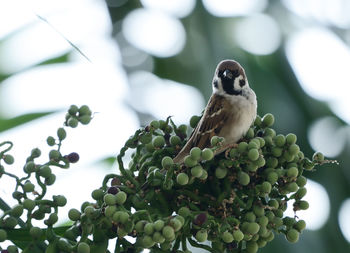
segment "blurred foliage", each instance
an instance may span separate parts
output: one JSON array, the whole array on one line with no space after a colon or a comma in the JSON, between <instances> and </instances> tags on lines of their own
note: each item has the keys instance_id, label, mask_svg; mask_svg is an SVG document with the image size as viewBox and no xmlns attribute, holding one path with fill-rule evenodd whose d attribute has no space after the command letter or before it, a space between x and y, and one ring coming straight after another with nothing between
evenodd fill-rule
<instances>
[{"instance_id":1,"label":"blurred foliage","mask_svg":"<svg viewBox=\"0 0 350 253\"><path fill-rule=\"evenodd\" d=\"M283 42L287 39L282 37L282 43L279 49L271 55L259 56L248 53L244 51L227 39L225 28L226 21L230 19L232 21L240 20L240 17L221 18L210 15L205 9L201 1L197 1L194 11L188 16L180 20L186 31L187 38L185 48L177 55L167 58L161 58L153 57L154 66L153 73L160 77L173 80L195 86L202 92L207 100L211 93L211 82L213 70L218 62L223 59L232 58L240 62L245 69L251 86L256 92L258 99L258 111L260 115L271 111L276 117L276 131L286 134L292 131L298 135L301 148L309 157L313 152L307 139L308 129L313 122L320 117L331 116L337 118L325 103L312 98L303 91L287 60ZM341 166L327 165L317 172L307 176L325 186L331 200L331 213L326 225L316 231L306 231L301 238L300 242L295 245L290 245L279 238L265 248L260 252L278 252L282 249L286 252L308 252L312 250L319 252L344 252L350 249L349 244L343 237L338 224L338 211L343 200L350 196L350 171L345 169L349 166L348 146L337 159L341 162ZM119 44L126 43L121 33L121 24L126 15L137 8L142 8L140 1L126 1L126 3L118 7L109 7L111 21L114 25L114 34ZM279 1L271 1L264 12L270 15L280 16L280 13L286 12ZM131 68L125 66L126 71L130 73L136 70L143 70L143 66L138 66ZM345 122L338 118L344 126Z\"/></svg>"}]
</instances>

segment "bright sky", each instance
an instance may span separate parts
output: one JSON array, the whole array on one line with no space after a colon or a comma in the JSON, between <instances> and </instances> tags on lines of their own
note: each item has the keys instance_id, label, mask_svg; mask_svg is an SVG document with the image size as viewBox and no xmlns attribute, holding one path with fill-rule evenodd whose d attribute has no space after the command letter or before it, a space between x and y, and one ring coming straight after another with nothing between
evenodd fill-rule
<instances>
[{"instance_id":1,"label":"bright sky","mask_svg":"<svg viewBox=\"0 0 350 253\"><path fill-rule=\"evenodd\" d=\"M97 113L90 126L74 130L64 147L67 152L75 151L80 153L81 161L68 172L62 171L57 172L59 180L51 190L69 195L68 207L79 207L81 200L89 200L92 189L99 187L106 169L92 164L108 155L115 155L124 142L138 127L136 115L123 103L123 99L129 97L129 88L126 74L121 65L121 53L115 41L110 38L111 26L104 1L86 0L52 0L20 1L0 1L0 23L5 25L0 26L0 40L4 39L0 47L0 73L13 73L24 70L2 83L0 87L0 109L2 114L11 117L30 112L37 112L51 110L62 110L56 114L0 134L0 140L12 139L15 143L14 153L24 155L17 158L16 166L21 165L33 146L45 147L45 140L48 135L54 134L64 118L64 111L71 104L87 104ZM350 79L348 73L350 62L350 48L333 33L325 28L317 26L314 21L312 25L297 25L287 41L286 53L292 67L304 90L311 96L327 102L335 113L345 121L350 122L349 103ZM141 0L142 4L147 8L132 11L123 22L124 37L136 47L129 52L137 53L140 64L147 62L152 70L151 54L161 57L169 57L181 51L186 42L186 34L183 26L179 19L190 14L194 7L196 0L170 0L166 6L162 0ZM238 8L233 12L226 8L229 0L203 0L203 4L211 14L219 16L233 16L248 15L239 21L232 32L232 40L248 52L260 55L268 55L277 50L281 42L281 29L277 21L269 16L260 13L266 7L267 1L243 0L236 1ZM152 103L140 97L135 107L146 113L151 113L157 117L164 118L171 112L176 122L187 123L190 116L201 111L205 104L203 97L195 88L168 80L161 79L148 72L137 72L130 75L130 84L133 89L143 89L148 96L154 95ZM325 223L329 214L329 201L327 193L322 186L316 183L310 183L308 197L313 200L310 209L306 213L309 229L318 229ZM332 127L339 132L339 139L344 140L346 132L329 119L316 122L310 130L309 139L314 149L324 151L326 155L337 156L343 148L328 150L332 140L317 141L317 135ZM76 52L72 53L72 61L68 64L37 68L25 70L32 65L73 49L62 37L60 33L73 42L91 59L92 64ZM282 1L296 16L304 19L311 16L314 20L320 17L308 0L303 11L291 0ZM346 9L338 8L339 15L335 15L328 9L326 22L346 26L350 24L348 16L342 14ZM185 98L182 109L178 103L164 103L174 99L173 93ZM13 190L0 188L0 196L7 196ZM321 2L333 4L332 11L341 1L324 0ZM345 223L349 224L349 216L338 216ZM6 36L24 26L25 28L8 38ZM145 79L151 80L145 89L141 81ZM45 18L53 27L40 20L36 14ZM237 36L238 31L245 31L245 36ZM344 233L350 234L349 227L343 229ZM312 215L312 210L318 210L318 215ZM253 43L257 36L261 43ZM165 86L173 92L164 92ZM76 179L84 175L83 180Z\"/></svg>"}]
</instances>

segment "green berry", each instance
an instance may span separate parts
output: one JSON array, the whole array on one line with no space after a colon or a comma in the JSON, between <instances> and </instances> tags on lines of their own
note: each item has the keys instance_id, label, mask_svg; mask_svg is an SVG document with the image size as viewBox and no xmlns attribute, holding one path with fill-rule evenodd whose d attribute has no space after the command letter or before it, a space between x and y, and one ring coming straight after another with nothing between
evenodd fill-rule
<instances>
[{"instance_id":1,"label":"green berry","mask_svg":"<svg viewBox=\"0 0 350 253\"><path fill-rule=\"evenodd\" d=\"M266 181L261 184L261 189L263 193L267 193L267 194L271 192L272 187L270 183Z\"/></svg>"},{"instance_id":2,"label":"green berry","mask_svg":"<svg viewBox=\"0 0 350 253\"><path fill-rule=\"evenodd\" d=\"M317 152L313 154L312 159L313 161L318 162L323 162L324 160L324 156L321 152Z\"/></svg>"},{"instance_id":3,"label":"green berry","mask_svg":"<svg viewBox=\"0 0 350 253\"><path fill-rule=\"evenodd\" d=\"M294 228L300 232L304 230L306 226L306 222L304 220L300 220L294 224Z\"/></svg>"},{"instance_id":4,"label":"green berry","mask_svg":"<svg viewBox=\"0 0 350 253\"><path fill-rule=\"evenodd\" d=\"M154 222L154 229L157 231L161 231L163 229L164 225L165 224L163 220L158 220Z\"/></svg>"},{"instance_id":5,"label":"green berry","mask_svg":"<svg viewBox=\"0 0 350 253\"><path fill-rule=\"evenodd\" d=\"M171 219L169 224L173 227L175 232L179 231L180 230L182 226L182 221L181 223L180 219L176 218L172 218L174 219Z\"/></svg>"},{"instance_id":6,"label":"green berry","mask_svg":"<svg viewBox=\"0 0 350 253\"><path fill-rule=\"evenodd\" d=\"M208 175L207 171L203 169L201 177L198 179L205 180L206 180L208 176Z\"/></svg>"},{"instance_id":7,"label":"green berry","mask_svg":"<svg viewBox=\"0 0 350 253\"><path fill-rule=\"evenodd\" d=\"M219 179L223 179L227 174L227 169L225 168L218 167L215 171L215 176Z\"/></svg>"},{"instance_id":8,"label":"green berry","mask_svg":"<svg viewBox=\"0 0 350 253\"><path fill-rule=\"evenodd\" d=\"M250 222L254 222L256 220L256 216L253 212L249 212L247 213L246 213L244 217L246 221Z\"/></svg>"},{"instance_id":9,"label":"green berry","mask_svg":"<svg viewBox=\"0 0 350 253\"><path fill-rule=\"evenodd\" d=\"M170 141L169 139L171 145L174 146L179 145L181 144L181 140L179 136L175 135L174 135L170 137Z\"/></svg>"},{"instance_id":10,"label":"green berry","mask_svg":"<svg viewBox=\"0 0 350 253\"><path fill-rule=\"evenodd\" d=\"M287 133L286 140L287 144L295 144L297 140L297 136L295 134L291 133L289 133L288 135Z\"/></svg>"},{"instance_id":11,"label":"green berry","mask_svg":"<svg viewBox=\"0 0 350 253\"><path fill-rule=\"evenodd\" d=\"M269 136L273 138L276 136L276 133L274 129L270 128L266 128L264 131L264 134L265 136Z\"/></svg>"},{"instance_id":12,"label":"green berry","mask_svg":"<svg viewBox=\"0 0 350 253\"><path fill-rule=\"evenodd\" d=\"M201 177L203 173L203 169L201 165L198 165L192 168L191 169L191 173L193 177L199 178Z\"/></svg>"},{"instance_id":13,"label":"green berry","mask_svg":"<svg viewBox=\"0 0 350 253\"><path fill-rule=\"evenodd\" d=\"M307 191L308 190L304 187L303 187L299 188L299 189L296 193L296 195L295 193L296 198L301 199L306 195Z\"/></svg>"},{"instance_id":14,"label":"green berry","mask_svg":"<svg viewBox=\"0 0 350 253\"><path fill-rule=\"evenodd\" d=\"M140 142L143 144L147 144L151 142L152 140L152 134L150 133L145 133L144 135L140 136Z\"/></svg>"},{"instance_id":15,"label":"green berry","mask_svg":"<svg viewBox=\"0 0 350 253\"><path fill-rule=\"evenodd\" d=\"M156 231L153 235L152 238L154 242L159 243L163 243L165 242L165 238L164 237L160 232Z\"/></svg>"},{"instance_id":16,"label":"green berry","mask_svg":"<svg viewBox=\"0 0 350 253\"><path fill-rule=\"evenodd\" d=\"M5 217L4 223L4 227L12 229L18 224L18 220L15 218L11 216L6 218Z\"/></svg>"},{"instance_id":17,"label":"green berry","mask_svg":"<svg viewBox=\"0 0 350 253\"><path fill-rule=\"evenodd\" d=\"M258 246L257 242L253 241L248 241L246 245L246 249L247 253L256 253L258 250Z\"/></svg>"},{"instance_id":18,"label":"green berry","mask_svg":"<svg viewBox=\"0 0 350 253\"><path fill-rule=\"evenodd\" d=\"M110 205L108 206L115 205L117 202L116 197L117 196L109 193L107 193L106 195L105 193L104 199L103 197L105 203L107 204L105 205Z\"/></svg>"},{"instance_id":19,"label":"green berry","mask_svg":"<svg viewBox=\"0 0 350 253\"><path fill-rule=\"evenodd\" d=\"M24 167L24 171L27 173L31 173L35 171L36 170L36 166L34 162L32 161L28 161L25 165Z\"/></svg>"},{"instance_id":20,"label":"green berry","mask_svg":"<svg viewBox=\"0 0 350 253\"><path fill-rule=\"evenodd\" d=\"M55 150L51 150L49 153L49 156L50 160L57 160L59 159L61 155L59 151Z\"/></svg>"},{"instance_id":21,"label":"green berry","mask_svg":"<svg viewBox=\"0 0 350 253\"><path fill-rule=\"evenodd\" d=\"M307 178L303 176L299 176L296 181L296 183L297 183L299 187L301 187L305 186L307 182Z\"/></svg>"},{"instance_id":22,"label":"green berry","mask_svg":"<svg viewBox=\"0 0 350 253\"><path fill-rule=\"evenodd\" d=\"M46 178L45 179L44 183L47 185L51 185L54 184L55 180L56 180L56 176L54 174L50 174L52 175L48 175L50 176Z\"/></svg>"},{"instance_id":23,"label":"green berry","mask_svg":"<svg viewBox=\"0 0 350 253\"><path fill-rule=\"evenodd\" d=\"M187 126L188 125L182 124L178 126L177 129L180 133L185 134L186 134L187 130Z\"/></svg>"},{"instance_id":24,"label":"green berry","mask_svg":"<svg viewBox=\"0 0 350 253\"><path fill-rule=\"evenodd\" d=\"M254 222L250 222L247 227L247 232L250 234L254 234L258 233L259 229L260 229L260 225L258 223Z\"/></svg>"},{"instance_id":25,"label":"green berry","mask_svg":"<svg viewBox=\"0 0 350 253\"><path fill-rule=\"evenodd\" d=\"M278 179L278 175L277 173L272 171L273 172L268 173L267 177L267 181L272 185L276 183Z\"/></svg>"},{"instance_id":26,"label":"green berry","mask_svg":"<svg viewBox=\"0 0 350 253\"><path fill-rule=\"evenodd\" d=\"M11 213L12 216L17 218L21 216L23 213L23 205L19 204L16 205L12 208Z\"/></svg>"},{"instance_id":27,"label":"green berry","mask_svg":"<svg viewBox=\"0 0 350 253\"><path fill-rule=\"evenodd\" d=\"M294 156L298 154L300 150L299 146L296 144L292 144L290 145L288 150L290 154Z\"/></svg>"},{"instance_id":28,"label":"green berry","mask_svg":"<svg viewBox=\"0 0 350 253\"><path fill-rule=\"evenodd\" d=\"M274 209L277 209L279 206L279 204L277 200L275 199L270 199L268 203L268 205Z\"/></svg>"},{"instance_id":29,"label":"green berry","mask_svg":"<svg viewBox=\"0 0 350 253\"><path fill-rule=\"evenodd\" d=\"M43 233L42 229L41 229L38 227L31 227L29 231L29 233L32 237L35 240L40 238Z\"/></svg>"},{"instance_id":30,"label":"green berry","mask_svg":"<svg viewBox=\"0 0 350 253\"><path fill-rule=\"evenodd\" d=\"M78 122L79 122L76 118L72 117L70 119L69 117L67 124L69 127L76 128L78 126Z\"/></svg>"},{"instance_id":31,"label":"green berry","mask_svg":"<svg viewBox=\"0 0 350 253\"><path fill-rule=\"evenodd\" d=\"M244 236L243 232L240 230L235 230L233 233L233 237L236 242L241 242L239 241L243 240Z\"/></svg>"},{"instance_id":32,"label":"green berry","mask_svg":"<svg viewBox=\"0 0 350 253\"><path fill-rule=\"evenodd\" d=\"M68 215L69 219L73 221L76 221L80 219L81 214L77 209L73 208L69 210Z\"/></svg>"},{"instance_id":33,"label":"green berry","mask_svg":"<svg viewBox=\"0 0 350 253\"><path fill-rule=\"evenodd\" d=\"M159 121L153 120L152 122L151 120L150 126L155 129L157 129L161 126L160 125Z\"/></svg>"},{"instance_id":34,"label":"green berry","mask_svg":"<svg viewBox=\"0 0 350 253\"><path fill-rule=\"evenodd\" d=\"M193 166L197 165L198 161L193 159L190 155L186 155L188 156L185 156L184 160L184 164L188 167L195 167Z\"/></svg>"},{"instance_id":35,"label":"green berry","mask_svg":"<svg viewBox=\"0 0 350 253\"><path fill-rule=\"evenodd\" d=\"M144 226L144 230L145 234L150 235L152 235L154 231L154 224L152 223L148 223Z\"/></svg>"},{"instance_id":36,"label":"green berry","mask_svg":"<svg viewBox=\"0 0 350 253\"><path fill-rule=\"evenodd\" d=\"M83 116L79 116L79 119L78 117L80 124L81 122L84 126L85 125L89 124L92 118L91 115L81 115Z\"/></svg>"},{"instance_id":37,"label":"green berry","mask_svg":"<svg viewBox=\"0 0 350 253\"><path fill-rule=\"evenodd\" d=\"M262 120L260 116L258 115L257 115L254 121L254 125L257 126L261 126L262 122Z\"/></svg>"},{"instance_id":38,"label":"green berry","mask_svg":"<svg viewBox=\"0 0 350 253\"><path fill-rule=\"evenodd\" d=\"M286 238L289 242L294 243L298 241L299 239L299 232L295 229L291 229L287 232L286 237Z\"/></svg>"},{"instance_id":39,"label":"green berry","mask_svg":"<svg viewBox=\"0 0 350 253\"><path fill-rule=\"evenodd\" d=\"M208 234L206 230L203 229L198 231L197 232L195 236L196 240L199 242L203 242L207 240Z\"/></svg>"},{"instance_id":40,"label":"green berry","mask_svg":"<svg viewBox=\"0 0 350 253\"><path fill-rule=\"evenodd\" d=\"M256 216L259 217L263 216L265 212L264 209L264 208L259 205L254 205L253 207L253 211Z\"/></svg>"},{"instance_id":41,"label":"green berry","mask_svg":"<svg viewBox=\"0 0 350 253\"><path fill-rule=\"evenodd\" d=\"M165 140L163 136L157 136L153 139L152 143L155 148L162 148L165 144Z\"/></svg>"},{"instance_id":42,"label":"green berry","mask_svg":"<svg viewBox=\"0 0 350 253\"><path fill-rule=\"evenodd\" d=\"M309 203L306 201L300 200L302 201L299 201L298 205L301 210L307 210L309 207Z\"/></svg>"},{"instance_id":43,"label":"green berry","mask_svg":"<svg viewBox=\"0 0 350 253\"><path fill-rule=\"evenodd\" d=\"M248 143L248 147L249 151L251 149L259 149L260 147L260 142L257 140L254 139L252 140Z\"/></svg>"},{"instance_id":44,"label":"green berry","mask_svg":"<svg viewBox=\"0 0 350 253\"><path fill-rule=\"evenodd\" d=\"M58 196L53 196L53 199L54 201L57 205L58 206L62 207L66 205L67 201L67 199L62 195L56 195Z\"/></svg>"},{"instance_id":45,"label":"green berry","mask_svg":"<svg viewBox=\"0 0 350 253\"><path fill-rule=\"evenodd\" d=\"M248 143L246 142L240 142L238 145L238 152L240 153L244 153L248 148Z\"/></svg>"},{"instance_id":46,"label":"green berry","mask_svg":"<svg viewBox=\"0 0 350 253\"><path fill-rule=\"evenodd\" d=\"M271 127L273 125L275 120L274 117L271 113L267 113L267 115L266 113L262 119L262 125L265 127Z\"/></svg>"},{"instance_id":47,"label":"green berry","mask_svg":"<svg viewBox=\"0 0 350 253\"><path fill-rule=\"evenodd\" d=\"M182 207L178 210L178 214L183 217L189 217L187 216L191 215L191 212L189 208L185 207Z\"/></svg>"},{"instance_id":48,"label":"green berry","mask_svg":"<svg viewBox=\"0 0 350 253\"><path fill-rule=\"evenodd\" d=\"M91 195L94 200L98 200L103 198L104 194L104 191L101 189L95 189L91 194Z\"/></svg>"},{"instance_id":49,"label":"green berry","mask_svg":"<svg viewBox=\"0 0 350 253\"><path fill-rule=\"evenodd\" d=\"M254 161L256 161L259 157L259 151L255 148L251 149L248 151L248 156L249 160Z\"/></svg>"},{"instance_id":50,"label":"green berry","mask_svg":"<svg viewBox=\"0 0 350 253\"><path fill-rule=\"evenodd\" d=\"M178 174L176 179L178 184L183 185L187 185L189 181L189 178L187 174L185 173L180 173Z\"/></svg>"},{"instance_id":51,"label":"green berry","mask_svg":"<svg viewBox=\"0 0 350 253\"><path fill-rule=\"evenodd\" d=\"M238 175L238 179L240 184L244 186L248 185L250 181L250 178L248 174L244 172L240 172Z\"/></svg>"},{"instance_id":52,"label":"green berry","mask_svg":"<svg viewBox=\"0 0 350 253\"><path fill-rule=\"evenodd\" d=\"M193 160L198 161L199 161L199 160L201 156L201 149L197 147L193 147L190 151L190 156Z\"/></svg>"},{"instance_id":53,"label":"green berry","mask_svg":"<svg viewBox=\"0 0 350 253\"><path fill-rule=\"evenodd\" d=\"M299 173L297 168L295 167L290 167L287 171L287 176L291 178L295 178L298 176L298 172Z\"/></svg>"},{"instance_id":54,"label":"green berry","mask_svg":"<svg viewBox=\"0 0 350 253\"><path fill-rule=\"evenodd\" d=\"M169 225L165 226L162 230L162 234L166 239L170 239L175 237L175 232L173 228L170 226Z\"/></svg>"},{"instance_id":55,"label":"green berry","mask_svg":"<svg viewBox=\"0 0 350 253\"><path fill-rule=\"evenodd\" d=\"M292 183L287 184L287 190L290 192L296 192L298 189L298 185L294 182L290 182Z\"/></svg>"},{"instance_id":56,"label":"green berry","mask_svg":"<svg viewBox=\"0 0 350 253\"><path fill-rule=\"evenodd\" d=\"M245 133L246 138L250 139L254 137L254 129L253 128L249 128L246 134Z\"/></svg>"},{"instance_id":57,"label":"green berry","mask_svg":"<svg viewBox=\"0 0 350 253\"><path fill-rule=\"evenodd\" d=\"M46 225L53 225L58 221L58 217L56 213L52 213L48 216L50 217L45 221L44 221Z\"/></svg>"},{"instance_id":58,"label":"green berry","mask_svg":"<svg viewBox=\"0 0 350 253\"><path fill-rule=\"evenodd\" d=\"M14 245L9 245L7 248L7 252L10 253L18 253L18 248Z\"/></svg>"},{"instance_id":59,"label":"green berry","mask_svg":"<svg viewBox=\"0 0 350 253\"><path fill-rule=\"evenodd\" d=\"M144 231L144 227L147 223L147 221L143 220L141 220L137 222L135 226L135 229L137 233L142 233Z\"/></svg>"},{"instance_id":60,"label":"green berry","mask_svg":"<svg viewBox=\"0 0 350 253\"><path fill-rule=\"evenodd\" d=\"M214 155L213 151L212 150L208 148L204 148L202 151L202 159L208 161L213 159Z\"/></svg>"},{"instance_id":61,"label":"green berry","mask_svg":"<svg viewBox=\"0 0 350 253\"><path fill-rule=\"evenodd\" d=\"M266 216L262 216L257 219L258 224L262 227L266 227L269 221L269 220Z\"/></svg>"},{"instance_id":62,"label":"green berry","mask_svg":"<svg viewBox=\"0 0 350 253\"><path fill-rule=\"evenodd\" d=\"M77 249L77 253L90 253L90 247L87 243L83 242L80 242L78 245Z\"/></svg>"},{"instance_id":63,"label":"green berry","mask_svg":"<svg viewBox=\"0 0 350 253\"><path fill-rule=\"evenodd\" d=\"M13 164L14 162L14 157L11 155L4 155L3 158L4 162L9 165Z\"/></svg>"},{"instance_id":64,"label":"green berry","mask_svg":"<svg viewBox=\"0 0 350 253\"><path fill-rule=\"evenodd\" d=\"M145 248L149 248L153 247L155 243L152 238L153 237L148 236L150 235L146 235L142 237L141 242L143 247Z\"/></svg>"},{"instance_id":65,"label":"green berry","mask_svg":"<svg viewBox=\"0 0 350 253\"><path fill-rule=\"evenodd\" d=\"M281 147L283 147L285 145L286 141L286 139L284 135L280 134L279 134L273 138L274 142L275 142L276 146Z\"/></svg>"},{"instance_id":66,"label":"green berry","mask_svg":"<svg viewBox=\"0 0 350 253\"><path fill-rule=\"evenodd\" d=\"M116 211L113 215L112 220L116 222L120 222L120 223L124 224L128 221L129 217L129 214L127 212L123 211Z\"/></svg>"},{"instance_id":67,"label":"green berry","mask_svg":"<svg viewBox=\"0 0 350 253\"><path fill-rule=\"evenodd\" d=\"M57 133L57 137L58 135L59 140L61 140L61 141L65 139L67 134L66 133L65 129L61 127L62 128L58 128Z\"/></svg>"},{"instance_id":68,"label":"green berry","mask_svg":"<svg viewBox=\"0 0 350 253\"><path fill-rule=\"evenodd\" d=\"M210 141L211 141L211 146L215 146L220 142L221 138L218 136L213 136Z\"/></svg>"},{"instance_id":69,"label":"green berry","mask_svg":"<svg viewBox=\"0 0 350 253\"><path fill-rule=\"evenodd\" d=\"M234 239L233 235L230 233L230 232L226 231L221 235L222 240L226 243L231 243Z\"/></svg>"},{"instance_id":70,"label":"green berry","mask_svg":"<svg viewBox=\"0 0 350 253\"><path fill-rule=\"evenodd\" d=\"M273 147L271 151L273 156L278 157L280 157L282 155L283 151L283 149L278 147Z\"/></svg>"},{"instance_id":71,"label":"green berry","mask_svg":"<svg viewBox=\"0 0 350 253\"><path fill-rule=\"evenodd\" d=\"M34 184L33 184L30 182L26 182L23 186L23 190L26 192L33 192L35 187Z\"/></svg>"},{"instance_id":72,"label":"green berry","mask_svg":"<svg viewBox=\"0 0 350 253\"><path fill-rule=\"evenodd\" d=\"M274 168L276 168L278 164L278 159L274 157L271 157L267 159L266 163L267 167Z\"/></svg>"},{"instance_id":73,"label":"green berry","mask_svg":"<svg viewBox=\"0 0 350 253\"><path fill-rule=\"evenodd\" d=\"M77 114L75 113L78 113L79 108L75 105L71 105L68 111L69 114L73 116Z\"/></svg>"},{"instance_id":74,"label":"green berry","mask_svg":"<svg viewBox=\"0 0 350 253\"><path fill-rule=\"evenodd\" d=\"M163 157L161 162L162 166L162 167L167 169L171 167L174 163L172 158L168 156L164 156L166 157Z\"/></svg>"},{"instance_id":75,"label":"green berry","mask_svg":"<svg viewBox=\"0 0 350 253\"><path fill-rule=\"evenodd\" d=\"M86 115L91 115L92 113L90 109L87 105L82 105L79 109L79 116Z\"/></svg>"},{"instance_id":76,"label":"green berry","mask_svg":"<svg viewBox=\"0 0 350 253\"><path fill-rule=\"evenodd\" d=\"M115 196L115 200L118 205L120 205L124 204L127 198L127 194L125 192L121 191L119 191Z\"/></svg>"},{"instance_id":77,"label":"green berry","mask_svg":"<svg viewBox=\"0 0 350 253\"><path fill-rule=\"evenodd\" d=\"M35 207L35 201L34 201L30 199L25 199L22 204L23 204L24 209L28 210L29 211L33 210Z\"/></svg>"},{"instance_id":78,"label":"green berry","mask_svg":"<svg viewBox=\"0 0 350 253\"><path fill-rule=\"evenodd\" d=\"M193 129L194 128L196 127L198 123L201 118L202 117L198 116L195 115L191 117L190 120L190 125Z\"/></svg>"},{"instance_id":79,"label":"green berry","mask_svg":"<svg viewBox=\"0 0 350 253\"><path fill-rule=\"evenodd\" d=\"M112 217L115 212L116 212L117 208L115 205L111 205L113 206L108 206L105 208L105 212L104 212L106 217Z\"/></svg>"}]
</instances>

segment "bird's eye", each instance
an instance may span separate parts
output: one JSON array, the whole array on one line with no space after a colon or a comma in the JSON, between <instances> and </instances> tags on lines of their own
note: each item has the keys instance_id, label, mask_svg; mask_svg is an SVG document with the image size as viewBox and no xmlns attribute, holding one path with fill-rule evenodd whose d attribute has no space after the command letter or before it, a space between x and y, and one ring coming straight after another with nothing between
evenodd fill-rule
<instances>
[{"instance_id":1,"label":"bird's eye","mask_svg":"<svg viewBox=\"0 0 350 253\"><path fill-rule=\"evenodd\" d=\"M233 75L231 71L227 69L227 71L226 69L223 73L223 77L228 79L232 79L233 77Z\"/></svg>"},{"instance_id":2,"label":"bird's eye","mask_svg":"<svg viewBox=\"0 0 350 253\"><path fill-rule=\"evenodd\" d=\"M240 80L239 83L240 87L243 87L245 84L245 80Z\"/></svg>"}]
</instances>

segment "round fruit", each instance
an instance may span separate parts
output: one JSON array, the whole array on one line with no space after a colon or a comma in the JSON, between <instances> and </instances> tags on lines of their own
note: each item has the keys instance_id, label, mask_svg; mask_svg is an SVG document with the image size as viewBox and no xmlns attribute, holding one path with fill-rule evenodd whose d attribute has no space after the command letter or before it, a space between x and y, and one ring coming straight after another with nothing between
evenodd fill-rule
<instances>
[{"instance_id":1,"label":"round fruit","mask_svg":"<svg viewBox=\"0 0 350 253\"><path fill-rule=\"evenodd\" d=\"M227 169L225 168L218 167L215 171L215 176L219 179L223 179L227 174Z\"/></svg>"},{"instance_id":2,"label":"round fruit","mask_svg":"<svg viewBox=\"0 0 350 253\"><path fill-rule=\"evenodd\" d=\"M273 125L275 120L273 115L271 113L267 113L267 115L266 113L262 119L262 123L264 127L269 127Z\"/></svg>"},{"instance_id":3,"label":"round fruit","mask_svg":"<svg viewBox=\"0 0 350 253\"><path fill-rule=\"evenodd\" d=\"M200 230L196 233L195 237L198 242L203 242L207 240L208 234L206 230Z\"/></svg>"},{"instance_id":4,"label":"round fruit","mask_svg":"<svg viewBox=\"0 0 350 253\"><path fill-rule=\"evenodd\" d=\"M208 148L206 148L202 150L202 155L201 153L203 160L207 160L208 161L213 159L214 155L213 151L210 149Z\"/></svg>"},{"instance_id":5,"label":"round fruit","mask_svg":"<svg viewBox=\"0 0 350 253\"><path fill-rule=\"evenodd\" d=\"M252 161L256 161L259 157L259 151L255 148L251 149L248 151L248 158Z\"/></svg>"},{"instance_id":6,"label":"round fruit","mask_svg":"<svg viewBox=\"0 0 350 253\"><path fill-rule=\"evenodd\" d=\"M127 198L127 194L125 192L121 191L119 191L115 196L116 198L115 199L116 203L120 205L124 204Z\"/></svg>"},{"instance_id":7,"label":"round fruit","mask_svg":"<svg viewBox=\"0 0 350 253\"><path fill-rule=\"evenodd\" d=\"M295 229L291 229L287 232L286 237L286 238L289 242L294 243L298 241L299 239L299 232Z\"/></svg>"},{"instance_id":8,"label":"round fruit","mask_svg":"<svg viewBox=\"0 0 350 253\"><path fill-rule=\"evenodd\" d=\"M225 231L222 235L221 237L224 242L227 243L231 243L234 239L233 235L229 232L227 231Z\"/></svg>"},{"instance_id":9,"label":"round fruit","mask_svg":"<svg viewBox=\"0 0 350 253\"><path fill-rule=\"evenodd\" d=\"M185 173L180 173L178 174L176 179L178 184L183 185L187 185L189 181L189 178L187 174Z\"/></svg>"},{"instance_id":10,"label":"round fruit","mask_svg":"<svg viewBox=\"0 0 350 253\"><path fill-rule=\"evenodd\" d=\"M238 175L238 179L240 184L244 186L248 185L250 181L250 178L248 174L244 172L240 172Z\"/></svg>"}]
</instances>

